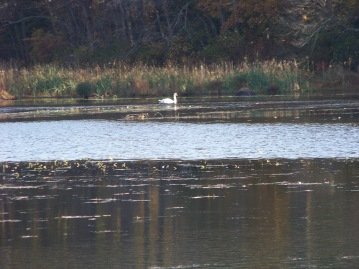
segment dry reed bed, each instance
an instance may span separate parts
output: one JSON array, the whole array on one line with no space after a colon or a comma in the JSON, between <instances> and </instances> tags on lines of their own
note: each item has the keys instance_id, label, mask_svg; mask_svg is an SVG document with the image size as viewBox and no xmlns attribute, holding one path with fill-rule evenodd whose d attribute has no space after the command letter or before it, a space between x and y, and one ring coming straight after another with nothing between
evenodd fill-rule
<instances>
[{"instance_id":1,"label":"dry reed bed","mask_svg":"<svg viewBox=\"0 0 359 269\"><path fill-rule=\"evenodd\" d=\"M240 88L248 87L257 94L265 94L268 87L276 86L281 94L301 94L306 88L303 79L304 71L300 69L296 61L272 61L250 63L246 61L239 65L228 63L209 65L200 64L196 66L177 66L169 64L164 67L158 67L140 64L133 66L116 63L106 67L97 66L92 68L67 68L55 65L38 65L27 68L3 67L0 82L7 90L18 98L29 97L76 97L82 94L77 91L79 84L84 83L84 91L88 90L91 95L99 97L122 97L145 96L155 96L166 95L175 91L182 95L234 95Z\"/></svg>"}]
</instances>

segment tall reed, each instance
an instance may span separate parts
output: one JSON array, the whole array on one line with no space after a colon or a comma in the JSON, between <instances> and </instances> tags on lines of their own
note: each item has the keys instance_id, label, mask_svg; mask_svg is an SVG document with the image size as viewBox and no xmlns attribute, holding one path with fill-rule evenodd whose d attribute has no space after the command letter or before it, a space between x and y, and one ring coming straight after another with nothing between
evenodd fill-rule
<instances>
[{"instance_id":1,"label":"tall reed","mask_svg":"<svg viewBox=\"0 0 359 269\"><path fill-rule=\"evenodd\" d=\"M158 67L140 64L132 66L120 63L114 63L109 66L98 66L91 68L67 68L55 65L38 65L27 68L3 67L4 77L4 83L9 91L19 98L26 97L78 97L76 89L79 84L85 82L91 86L91 96L106 97L155 96L166 95L175 91L182 95L233 95L242 87L248 87L258 94L266 93L267 88L274 84L284 94L297 94L302 92L305 86L302 80L302 72L295 61L272 61L250 63L246 61L239 65L235 65L231 63L224 63L212 65L199 64L195 66L177 66L169 64L163 67Z\"/></svg>"}]
</instances>

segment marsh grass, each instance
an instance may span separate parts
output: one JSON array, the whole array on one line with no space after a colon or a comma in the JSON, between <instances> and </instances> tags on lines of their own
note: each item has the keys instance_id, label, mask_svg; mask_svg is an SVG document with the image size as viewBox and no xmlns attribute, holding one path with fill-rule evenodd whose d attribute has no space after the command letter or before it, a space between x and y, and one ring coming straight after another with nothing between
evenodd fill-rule
<instances>
[{"instance_id":1,"label":"marsh grass","mask_svg":"<svg viewBox=\"0 0 359 269\"><path fill-rule=\"evenodd\" d=\"M246 61L239 65L235 65L231 63L225 63L213 65L183 66L168 65L164 67L157 67L140 64L133 66L118 63L114 63L106 67L97 66L93 68L66 68L53 65L39 65L28 68L19 68L13 67L3 68L5 74L4 83L10 92L19 98L24 97L82 97L84 93L79 93L78 86L83 87L84 83L91 88L91 95L97 97L126 97L167 95L175 91L183 96L206 95L234 95L242 87L248 87L258 94L266 94L266 89L272 85L277 85L281 94L299 94L306 90L301 78L303 72L295 61L272 61L250 63Z\"/></svg>"}]
</instances>

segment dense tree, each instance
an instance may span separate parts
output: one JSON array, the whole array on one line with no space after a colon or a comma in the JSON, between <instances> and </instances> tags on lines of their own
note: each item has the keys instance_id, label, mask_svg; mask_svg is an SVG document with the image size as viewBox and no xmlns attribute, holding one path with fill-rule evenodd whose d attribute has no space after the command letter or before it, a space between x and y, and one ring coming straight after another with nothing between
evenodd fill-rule
<instances>
[{"instance_id":1,"label":"dense tree","mask_svg":"<svg viewBox=\"0 0 359 269\"><path fill-rule=\"evenodd\" d=\"M303 48L306 53L318 60L320 59L328 61L333 60L346 60L350 57L359 57L359 0L305 0L300 2L292 0L288 1L283 12L282 23L287 26L286 37L291 44L298 48Z\"/></svg>"},{"instance_id":2,"label":"dense tree","mask_svg":"<svg viewBox=\"0 0 359 269\"><path fill-rule=\"evenodd\" d=\"M49 0L0 0L0 58L6 60L15 59L25 63L59 61L65 63L105 63L113 60L134 61L149 61L155 63L162 63L166 61L182 61L198 59L210 61L232 60L239 61L244 57L260 58L281 57L291 57L302 54L311 57L316 60L339 61L358 58L359 36L359 0L217 0L65 0L61 1Z\"/></svg>"},{"instance_id":3,"label":"dense tree","mask_svg":"<svg viewBox=\"0 0 359 269\"><path fill-rule=\"evenodd\" d=\"M218 46L232 44L226 49L235 53L230 58L247 56L260 57L272 57L276 55L273 51L278 51L278 45L277 31L282 0L249 0L235 1L227 0L215 2L208 0L198 0L198 7L210 16L216 20L219 32L218 41L214 43Z\"/></svg>"}]
</instances>

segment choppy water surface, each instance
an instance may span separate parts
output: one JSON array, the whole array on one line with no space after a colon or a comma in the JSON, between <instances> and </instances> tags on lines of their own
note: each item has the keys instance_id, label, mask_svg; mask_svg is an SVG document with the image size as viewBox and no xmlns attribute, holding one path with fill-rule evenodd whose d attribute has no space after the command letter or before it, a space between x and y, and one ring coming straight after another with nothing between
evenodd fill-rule
<instances>
[{"instance_id":1,"label":"choppy water surface","mask_svg":"<svg viewBox=\"0 0 359 269\"><path fill-rule=\"evenodd\" d=\"M359 262L359 102L355 100L293 101L248 99L240 100L183 100L177 107L158 106L154 100L132 100L127 103L65 105L45 106L41 105L0 107L0 268L243 268L356 268Z\"/></svg>"}]
</instances>

